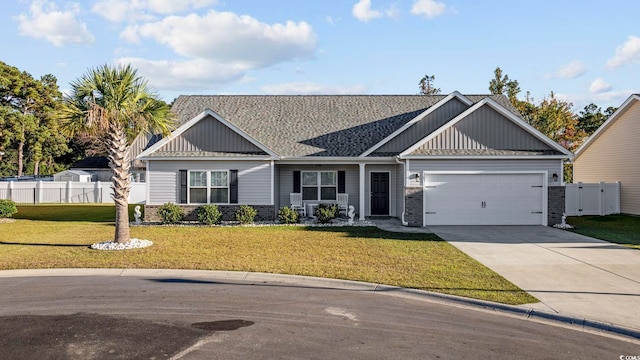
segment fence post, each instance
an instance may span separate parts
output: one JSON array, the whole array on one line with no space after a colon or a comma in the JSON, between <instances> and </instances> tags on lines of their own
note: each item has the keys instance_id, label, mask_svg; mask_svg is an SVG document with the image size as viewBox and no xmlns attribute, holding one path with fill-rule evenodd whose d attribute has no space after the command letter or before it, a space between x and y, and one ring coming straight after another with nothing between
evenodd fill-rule
<instances>
[{"instance_id":1,"label":"fence post","mask_svg":"<svg viewBox=\"0 0 640 360\"><path fill-rule=\"evenodd\" d=\"M100 199L101 183L100 181L96 181L94 185L95 192L94 190L94 199L96 203L100 203L101 202Z\"/></svg>"},{"instance_id":2,"label":"fence post","mask_svg":"<svg viewBox=\"0 0 640 360\"><path fill-rule=\"evenodd\" d=\"M36 182L37 196L37 201L35 197L34 198L34 203L42 203L42 181L40 180Z\"/></svg>"},{"instance_id":3,"label":"fence post","mask_svg":"<svg viewBox=\"0 0 640 360\"><path fill-rule=\"evenodd\" d=\"M578 182L577 194L576 199L577 205L576 207L578 211L578 216L582 216L582 199L583 193L582 188L583 190L583 184L582 182Z\"/></svg>"},{"instance_id":4,"label":"fence post","mask_svg":"<svg viewBox=\"0 0 640 360\"><path fill-rule=\"evenodd\" d=\"M615 206L616 214L620 214L621 212L621 203L620 199L621 185L621 181L616 181L616 192L615 190L616 195L616 199Z\"/></svg>"},{"instance_id":5,"label":"fence post","mask_svg":"<svg viewBox=\"0 0 640 360\"><path fill-rule=\"evenodd\" d=\"M599 182L599 195L598 199L599 203L599 212L600 216L604 216L605 214L605 184L603 181Z\"/></svg>"},{"instance_id":6,"label":"fence post","mask_svg":"<svg viewBox=\"0 0 640 360\"><path fill-rule=\"evenodd\" d=\"M71 203L71 194L72 186L71 181L68 180L66 186L66 193L65 202L67 203Z\"/></svg>"},{"instance_id":7,"label":"fence post","mask_svg":"<svg viewBox=\"0 0 640 360\"><path fill-rule=\"evenodd\" d=\"M8 184L8 194L7 198L10 200L14 201L13 198L13 181L9 181Z\"/></svg>"}]
</instances>

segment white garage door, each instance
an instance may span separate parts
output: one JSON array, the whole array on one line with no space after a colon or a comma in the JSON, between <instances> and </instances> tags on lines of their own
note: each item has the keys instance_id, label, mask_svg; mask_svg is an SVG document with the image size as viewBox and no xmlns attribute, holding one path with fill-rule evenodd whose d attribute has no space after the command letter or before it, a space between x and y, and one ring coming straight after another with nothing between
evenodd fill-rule
<instances>
[{"instance_id":1,"label":"white garage door","mask_svg":"<svg viewBox=\"0 0 640 360\"><path fill-rule=\"evenodd\" d=\"M424 226L433 225L541 225L545 224L543 217L544 178L542 174L426 174L424 181Z\"/></svg>"}]
</instances>

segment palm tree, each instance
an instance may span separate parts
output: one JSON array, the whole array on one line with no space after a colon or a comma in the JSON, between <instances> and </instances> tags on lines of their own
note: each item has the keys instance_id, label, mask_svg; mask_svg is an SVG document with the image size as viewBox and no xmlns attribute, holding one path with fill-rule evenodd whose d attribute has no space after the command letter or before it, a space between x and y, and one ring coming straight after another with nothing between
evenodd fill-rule
<instances>
[{"instance_id":1,"label":"palm tree","mask_svg":"<svg viewBox=\"0 0 640 360\"><path fill-rule=\"evenodd\" d=\"M168 105L159 99L146 82L130 65L113 67L108 65L102 65L87 72L71 84L70 94L65 97L60 116L63 125L70 134L85 133L100 137L106 144L110 168L113 172L112 181L113 198L116 206L115 235L114 242L119 243L130 242L128 206L128 199L130 188L130 162L127 151L133 139L143 131L168 134L174 124L173 118Z\"/></svg>"}]
</instances>

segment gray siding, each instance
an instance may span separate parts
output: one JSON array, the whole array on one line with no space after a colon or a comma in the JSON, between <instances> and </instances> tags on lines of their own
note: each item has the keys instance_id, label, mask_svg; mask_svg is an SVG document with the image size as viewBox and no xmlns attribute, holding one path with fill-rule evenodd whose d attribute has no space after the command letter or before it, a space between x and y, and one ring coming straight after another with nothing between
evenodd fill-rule
<instances>
[{"instance_id":1,"label":"gray siding","mask_svg":"<svg viewBox=\"0 0 640 360\"><path fill-rule=\"evenodd\" d=\"M375 151L381 153L398 153L403 151L419 141L451 120L466 110L469 107L456 98L454 98L417 122L393 139Z\"/></svg>"},{"instance_id":2,"label":"gray siding","mask_svg":"<svg viewBox=\"0 0 640 360\"><path fill-rule=\"evenodd\" d=\"M149 185L149 205L162 204L166 202L177 202L178 195L177 183L178 171L182 169L191 170L204 170L208 171L238 169L238 203L253 205L272 205L271 200L272 187L270 162L262 161L195 161L149 161L147 177Z\"/></svg>"},{"instance_id":3,"label":"gray siding","mask_svg":"<svg viewBox=\"0 0 640 360\"><path fill-rule=\"evenodd\" d=\"M281 165L277 166L277 174L276 181L279 185L277 189L278 196L276 199L278 208L291 205L289 197L291 192L293 192L293 171L345 171L345 189L349 196L349 204L354 206L356 214L359 214L359 167L356 165L322 165L320 168L315 165Z\"/></svg>"},{"instance_id":4,"label":"gray siding","mask_svg":"<svg viewBox=\"0 0 640 360\"><path fill-rule=\"evenodd\" d=\"M561 185L562 175L562 161L557 159L551 159L547 160L543 159L525 159L521 160L517 159L478 160L468 159L461 159L457 160L410 160L410 171L421 173L424 171L502 171L506 172L515 171L548 171L548 186L557 186ZM557 174L559 179L556 183L551 179L553 173Z\"/></svg>"},{"instance_id":5,"label":"gray siding","mask_svg":"<svg viewBox=\"0 0 640 360\"><path fill-rule=\"evenodd\" d=\"M423 145L420 149L489 149L512 150L552 150L550 146L544 143L487 105L477 110Z\"/></svg>"},{"instance_id":6,"label":"gray siding","mask_svg":"<svg viewBox=\"0 0 640 360\"><path fill-rule=\"evenodd\" d=\"M233 130L212 117L208 116L174 139L170 141L159 149L159 151L182 152L198 152L202 151L215 152L227 152L244 153L248 152L257 153L264 153L263 151Z\"/></svg>"}]
</instances>

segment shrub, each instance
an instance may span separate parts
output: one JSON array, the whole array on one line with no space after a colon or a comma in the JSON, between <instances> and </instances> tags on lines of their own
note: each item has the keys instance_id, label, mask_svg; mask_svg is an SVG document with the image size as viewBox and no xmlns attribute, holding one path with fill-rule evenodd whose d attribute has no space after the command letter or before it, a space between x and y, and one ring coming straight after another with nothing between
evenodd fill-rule
<instances>
[{"instance_id":1,"label":"shrub","mask_svg":"<svg viewBox=\"0 0 640 360\"><path fill-rule=\"evenodd\" d=\"M279 221L284 224L289 224L298 223L299 221L299 216L298 212L289 207L283 207L279 209L278 217Z\"/></svg>"},{"instance_id":2,"label":"shrub","mask_svg":"<svg viewBox=\"0 0 640 360\"><path fill-rule=\"evenodd\" d=\"M213 204L209 205L203 205L197 208L197 218L199 223L209 225L219 224L223 214L219 209L217 205Z\"/></svg>"},{"instance_id":3,"label":"shrub","mask_svg":"<svg viewBox=\"0 0 640 360\"><path fill-rule=\"evenodd\" d=\"M330 223L334 219L335 219L339 212L338 206L334 204L320 204L314 214L317 218L317 222L323 224Z\"/></svg>"},{"instance_id":4,"label":"shrub","mask_svg":"<svg viewBox=\"0 0 640 360\"><path fill-rule=\"evenodd\" d=\"M161 219L162 223L167 224L174 224L178 223L183 220L184 216L184 210L180 206L173 203L166 203L159 207L157 212Z\"/></svg>"},{"instance_id":5,"label":"shrub","mask_svg":"<svg viewBox=\"0 0 640 360\"><path fill-rule=\"evenodd\" d=\"M252 223L257 215L257 211L252 207L247 205L242 205L236 210L235 215L235 219L241 223L242 224L247 224Z\"/></svg>"},{"instance_id":6,"label":"shrub","mask_svg":"<svg viewBox=\"0 0 640 360\"><path fill-rule=\"evenodd\" d=\"M5 199L1 200L0 201L0 218L9 218L13 216L14 214L18 212L15 202L11 200Z\"/></svg>"}]
</instances>

